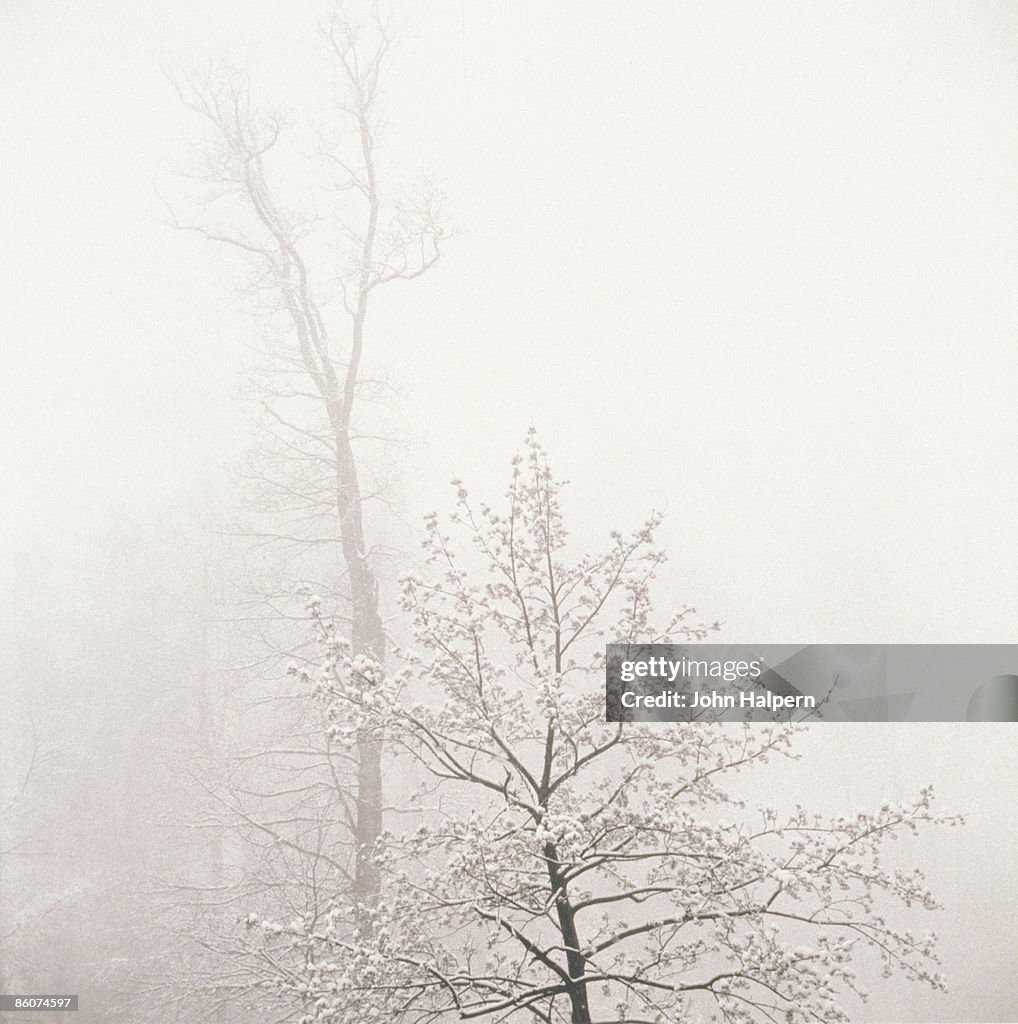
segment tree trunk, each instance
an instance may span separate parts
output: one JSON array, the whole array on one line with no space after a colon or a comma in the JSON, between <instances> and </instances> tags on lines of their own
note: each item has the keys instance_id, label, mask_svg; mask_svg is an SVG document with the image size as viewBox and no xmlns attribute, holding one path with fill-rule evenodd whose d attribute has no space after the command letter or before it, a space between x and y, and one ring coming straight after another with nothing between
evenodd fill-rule
<instances>
[{"instance_id":1,"label":"tree trunk","mask_svg":"<svg viewBox=\"0 0 1018 1024\"><path fill-rule=\"evenodd\" d=\"M346 425L338 417L333 419L337 454L337 495L342 553L348 576L352 611L351 650L354 656L365 655L384 667L386 643L378 603L378 586L365 550L359 481ZM370 909L376 905L380 892L380 872L375 860L377 843L382 830L382 744L377 738L362 735L357 742L358 763L357 771L356 818L354 834L355 861L353 894L360 930L370 930Z\"/></svg>"},{"instance_id":2,"label":"tree trunk","mask_svg":"<svg viewBox=\"0 0 1018 1024\"><path fill-rule=\"evenodd\" d=\"M591 1024L585 973L585 958L581 952L575 921L575 912L569 899L566 885L560 873L561 867L555 845L546 842L544 850L550 885L556 901L556 912L563 945L566 951L568 973L571 980L568 991L571 1005L571 1024Z\"/></svg>"}]
</instances>

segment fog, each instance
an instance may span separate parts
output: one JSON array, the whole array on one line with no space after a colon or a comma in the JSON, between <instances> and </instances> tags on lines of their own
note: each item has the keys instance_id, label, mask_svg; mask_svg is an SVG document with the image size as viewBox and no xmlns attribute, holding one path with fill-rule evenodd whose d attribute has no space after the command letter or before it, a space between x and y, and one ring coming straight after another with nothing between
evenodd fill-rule
<instances>
[{"instance_id":1,"label":"fog","mask_svg":"<svg viewBox=\"0 0 1018 1024\"><path fill-rule=\"evenodd\" d=\"M431 174L445 195L451 233L428 275L387 285L371 308L363 373L389 382L360 423L387 439L356 450L367 490L383 480L382 500L365 504L365 532L376 550L386 628L405 641L395 597L397 571L418 566L422 516L454 509L456 478L481 500L499 501L528 427L535 427L557 473L570 481L563 500L577 551L660 510L669 560L654 584L661 608L690 604L730 642L1008 643L1014 636L1018 567L1016 374L1018 8L997 3L524 4L400 0L394 11L405 30L382 91L382 172L393 181ZM328 64L317 29L325 8L312 0L59 4L45 0L8 0L0 14L4 42L0 315L7 359L1 417L4 740L0 798L18 791L36 733L41 766L4 833L34 837L3 880L5 980L90 995L81 1020L107 1020L159 960L125 971L150 918L147 899L207 854L206 831L185 828L196 798L187 766L210 728L190 701L195 679L211 678L213 718L279 696L281 660L265 667L237 608L252 572L297 581L309 564L272 566L231 537L231 523L252 513L241 473L256 428L258 352L268 329L252 308L243 258L167 222L186 205L202 129L169 80L224 56L248 70L256 103L283 107L299 135L295 161L332 111ZM941 808L966 815L965 828L925 832L900 857L923 868L944 909L934 913L947 993L873 975L867 1004L848 997L849 1016L862 1021L1013 1021L1017 748L1010 724L937 725L817 726L796 742L802 760L761 770L754 782L773 799L839 814L933 784ZM272 170L295 209L330 202L285 160Z\"/></svg>"}]
</instances>

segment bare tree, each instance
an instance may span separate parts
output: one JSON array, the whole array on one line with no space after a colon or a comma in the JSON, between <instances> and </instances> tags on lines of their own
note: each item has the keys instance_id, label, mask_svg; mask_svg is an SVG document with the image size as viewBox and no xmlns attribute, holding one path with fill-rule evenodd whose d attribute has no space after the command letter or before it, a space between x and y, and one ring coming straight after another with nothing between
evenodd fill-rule
<instances>
[{"instance_id":1,"label":"bare tree","mask_svg":"<svg viewBox=\"0 0 1018 1024\"><path fill-rule=\"evenodd\" d=\"M365 530L362 473L355 450L355 411L365 389L364 359L369 312L380 287L420 277L438 262L442 237L438 193L430 184L396 193L386 191L379 177L380 91L394 43L390 24L375 6L365 18L354 18L338 4L321 30L340 84L334 113L343 130L332 130L318 147L316 165L328 175L319 198L333 211L302 213L284 197L273 170L290 126L283 114L258 112L245 73L222 67L175 82L180 98L209 128L200 176L206 186L203 217L187 222L174 215L174 225L230 247L246 257L254 272L248 292L262 302L269 323L282 340L273 351L276 377L263 379L261 399L272 441L272 459L255 470L281 517L264 537L313 552L320 576L343 583L352 649L382 664L386 658L386 637L380 612L378 578ZM354 798L348 821L353 838L352 899L357 907L373 906L379 895L379 876L373 852L382 828L381 745L366 733L356 742ZM320 552L334 550L338 556L330 565Z\"/></svg>"},{"instance_id":2,"label":"bare tree","mask_svg":"<svg viewBox=\"0 0 1018 1024\"><path fill-rule=\"evenodd\" d=\"M650 583L664 556L654 545L655 516L629 537L614 533L605 553L568 560L560 493L534 436L515 467L505 512L473 507L461 486L455 522L481 557L480 571L465 570L462 548L431 518L427 528L429 578L407 580L403 597L416 625L416 653L404 675L388 676L321 625L325 656L313 684L335 722L375 721L430 780L420 796L423 812L418 830L390 836L384 860L391 867L372 942L354 946L324 918L314 930L269 923L264 943L298 941L315 951L299 981L316 1010L306 1020L335 1021L357 1006L363 1018L516 1020L641 1023L687 1020L845 1021L838 993L862 988L852 968L868 948L891 970L939 988L933 935L918 936L898 922L895 907L936 908L919 870L895 869L884 859L886 842L935 820L929 789L912 799L830 821L799 806L790 813L745 798L743 773L789 751L796 725L605 723L602 645L703 637L702 628L686 626L687 608L661 630L651 623Z\"/></svg>"}]
</instances>

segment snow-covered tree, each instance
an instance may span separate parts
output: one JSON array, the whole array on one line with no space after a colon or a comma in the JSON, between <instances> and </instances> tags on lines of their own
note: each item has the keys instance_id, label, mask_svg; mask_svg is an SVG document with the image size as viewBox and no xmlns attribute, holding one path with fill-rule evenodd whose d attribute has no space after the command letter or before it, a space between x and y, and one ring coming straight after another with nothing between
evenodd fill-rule
<instances>
[{"instance_id":1,"label":"snow-covered tree","mask_svg":"<svg viewBox=\"0 0 1018 1024\"><path fill-rule=\"evenodd\" d=\"M885 968L939 988L933 933L918 935L904 927L900 915L937 907L920 871L895 868L883 854L887 842L935 820L930 793L830 820L803 807L782 810L746 800L744 774L790 752L797 726L756 724L605 724L603 661L604 643L702 639L686 608L660 629L652 623L651 583L664 558L654 541L656 515L630 535L613 533L605 551L570 559L558 484L533 433L524 456L516 458L505 510L473 505L460 484L453 526L470 539L483 568L431 517L424 541L430 572L405 582L404 603L414 622L416 644L401 675L389 676L321 620L323 663L312 679L339 741L353 744L368 731L399 748L406 771L424 778L414 827L388 831L376 854L386 873L371 942L354 944L330 921L344 919L339 906L311 922L257 922L267 947L300 947L305 968L293 982L304 995L308 1021L473 1019L596 1022L845 1020L838 994L863 987L852 966L864 946L877 951Z\"/></svg>"}]
</instances>

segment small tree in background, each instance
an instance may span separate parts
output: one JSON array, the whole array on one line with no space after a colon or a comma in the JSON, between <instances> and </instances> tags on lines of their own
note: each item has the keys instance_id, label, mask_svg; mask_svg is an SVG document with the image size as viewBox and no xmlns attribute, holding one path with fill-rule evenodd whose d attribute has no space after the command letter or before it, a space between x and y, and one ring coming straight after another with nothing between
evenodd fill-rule
<instances>
[{"instance_id":1,"label":"small tree in background","mask_svg":"<svg viewBox=\"0 0 1018 1024\"><path fill-rule=\"evenodd\" d=\"M651 622L650 584L664 557L654 544L655 516L629 537L614 532L605 553L568 560L559 485L532 433L524 457L515 459L506 511L473 506L460 486L454 523L479 553L484 568L477 573L434 517L427 521L425 545L431 574L406 581L403 600L415 626L416 650L402 676L389 677L321 621L323 662L315 684L339 739L350 742L373 721L424 779L419 828L388 834L376 855L387 871L371 943L353 946L325 915L314 927L281 928L268 942L299 944L308 952L299 984L312 1020L454 1019L647 1022L705 1019L734 1021L844 1021L838 991L862 991L851 965L862 946L877 950L885 968L939 988L933 934L920 937L891 923L894 907L936 908L920 871L895 870L881 861L886 842L939 818L932 813L929 789L905 802L830 820L799 807L788 815L738 797L736 776L788 752L795 726L604 723L603 643L702 639L705 630L687 625L688 608L659 631Z\"/></svg>"}]
</instances>

